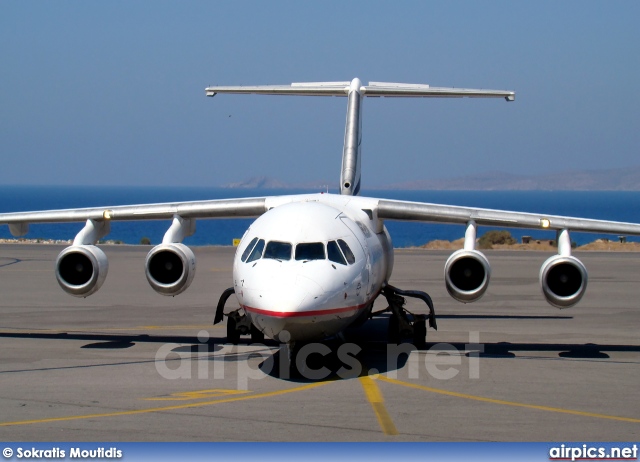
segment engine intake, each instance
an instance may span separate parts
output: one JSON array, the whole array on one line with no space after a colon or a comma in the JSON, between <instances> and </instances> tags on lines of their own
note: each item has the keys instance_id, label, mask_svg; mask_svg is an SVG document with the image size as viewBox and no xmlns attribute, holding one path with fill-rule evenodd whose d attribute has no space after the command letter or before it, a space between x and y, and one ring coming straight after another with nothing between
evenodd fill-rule
<instances>
[{"instance_id":1,"label":"engine intake","mask_svg":"<svg viewBox=\"0 0 640 462\"><path fill-rule=\"evenodd\" d=\"M58 256L56 262L56 278L59 284L64 291L74 296L81 297L86 297L94 293L100 289L106 278L108 271L108 261L106 256L102 250L92 245L74 245L64 249Z\"/></svg>"},{"instance_id":2,"label":"engine intake","mask_svg":"<svg viewBox=\"0 0 640 462\"><path fill-rule=\"evenodd\" d=\"M543 264L540 271L540 282L543 293L547 301L552 305L558 308L568 308L578 303L586 291L587 281L587 272L585 267L580 260L572 256L567 256L555 255L546 260Z\"/></svg>"},{"instance_id":3,"label":"engine intake","mask_svg":"<svg viewBox=\"0 0 640 462\"><path fill-rule=\"evenodd\" d=\"M145 264L147 280L153 289L160 294L168 296L175 296L185 291L191 283L195 275L196 263L195 257L191 249L183 244L179 243L170 243L166 244L161 244L153 248L147 256Z\"/></svg>"},{"instance_id":4,"label":"engine intake","mask_svg":"<svg viewBox=\"0 0 640 462\"><path fill-rule=\"evenodd\" d=\"M490 265L486 257L480 252L476 250L466 250L462 249L455 252L450 256L445 264L445 281L447 290L452 297L460 302L467 303L480 299L485 292L489 284L491 270Z\"/></svg>"}]
</instances>

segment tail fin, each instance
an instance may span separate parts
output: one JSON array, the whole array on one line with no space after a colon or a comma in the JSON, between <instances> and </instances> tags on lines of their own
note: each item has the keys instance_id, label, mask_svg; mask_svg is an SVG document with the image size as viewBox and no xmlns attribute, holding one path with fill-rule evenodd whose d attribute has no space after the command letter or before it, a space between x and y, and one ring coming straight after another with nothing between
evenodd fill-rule
<instances>
[{"instance_id":1,"label":"tail fin","mask_svg":"<svg viewBox=\"0 0 640 462\"><path fill-rule=\"evenodd\" d=\"M509 101L515 101L515 93L511 91L467 89L436 87L422 84L387 83L383 82L370 82L368 86L363 86L360 80L356 78L349 82L328 82L294 83L290 85L246 86L210 86L205 89L206 95L212 97L219 93L254 94L319 96L348 96L340 185L340 191L342 195L356 195L360 192L361 178L361 157L362 99L367 96L372 97L501 97Z\"/></svg>"},{"instance_id":2,"label":"tail fin","mask_svg":"<svg viewBox=\"0 0 640 462\"><path fill-rule=\"evenodd\" d=\"M348 100L345 129L340 186L340 191L342 195L358 195L361 183L361 145L362 111L361 113L363 93L361 89L363 88L359 79L355 78L350 84L348 94Z\"/></svg>"}]
</instances>

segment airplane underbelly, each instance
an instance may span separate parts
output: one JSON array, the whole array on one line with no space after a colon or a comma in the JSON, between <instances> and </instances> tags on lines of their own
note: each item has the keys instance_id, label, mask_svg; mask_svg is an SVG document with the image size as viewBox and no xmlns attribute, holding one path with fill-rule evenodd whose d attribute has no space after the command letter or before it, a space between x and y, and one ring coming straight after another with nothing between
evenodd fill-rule
<instances>
[{"instance_id":1,"label":"airplane underbelly","mask_svg":"<svg viewBox=\"0 0 640 462\"><path fill-rule=\"evenodd\" d=\"M297 341L314 341L335 335L343 330L355 321L369 307L370 302L364 304L330 309L318 309L306 311L295 311L285 312L271 311L245 306L245 311L250 318L251 322L267 336L271 338L282 342Z\"/></svg>"},{"instance_id":2,"label":"airplane underbelly","mask_svg":"<svg viewBox=\"0 0 640 462\"><path fill-rule=\"evenodd\" d=\"M259 315L251 317L253 323L269 337L282 342L297 341L314 341L329 337L343 330L353 321L351 317L341 317L333 315L313 316L305 318L276 318Z\"/></svg>"}]
</instances>

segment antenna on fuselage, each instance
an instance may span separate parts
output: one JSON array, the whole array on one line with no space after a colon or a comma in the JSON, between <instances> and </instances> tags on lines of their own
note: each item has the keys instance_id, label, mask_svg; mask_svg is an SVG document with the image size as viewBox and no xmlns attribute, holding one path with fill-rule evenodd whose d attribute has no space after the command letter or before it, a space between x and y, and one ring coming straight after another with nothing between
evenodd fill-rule
<instances>
[{"instance_id":1,"label":"antenna on fuselage","mask_svg":"<svg viewBox=\"0 0 640 462\"><path fill-rule=\"evenodd\" d=\"M315 96L347 96L348 98L340 182L340 194L345 195L356 195L360 192L361 180L361 158L362 100L365 96L380 97L501 97L509 101L515 101L515 92L509 91L466 89L437 87L421 84L387 83L383 82L370 82L368 86L363 86L359 78L355 78L350 82L325 82L293 83L289 85L231 86L212 86L205 89L206 95L212 97L219 93L254 94Z\"/></svg>"}]
</instances>

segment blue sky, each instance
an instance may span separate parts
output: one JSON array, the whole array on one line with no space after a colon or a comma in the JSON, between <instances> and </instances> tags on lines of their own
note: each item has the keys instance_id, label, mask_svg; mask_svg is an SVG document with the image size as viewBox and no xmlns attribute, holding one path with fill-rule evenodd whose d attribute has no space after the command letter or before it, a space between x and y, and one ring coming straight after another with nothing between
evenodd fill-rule
<instances>
[{"instance_id":1,"label":"blue sky","mask_svg":"<svg viewBox=\"0 0 640 462\"><path fill-rule=\"evenodd\" d=\"M515 104L501 100L365 99L363 129L363 188L426 178L445 178L497 170L521 174L640 166L640 48L640 3L629 1L606 2L548 1L526 2L335 2L195 1L25 2L0 0L0 184L55 184L215 186L263 174L288 182L338 181L346 105L346 99L228 95L205 98L203 89L209 84L285 84L302 81L363 79L517 91Z\"/></svg>"}]
</instances>

